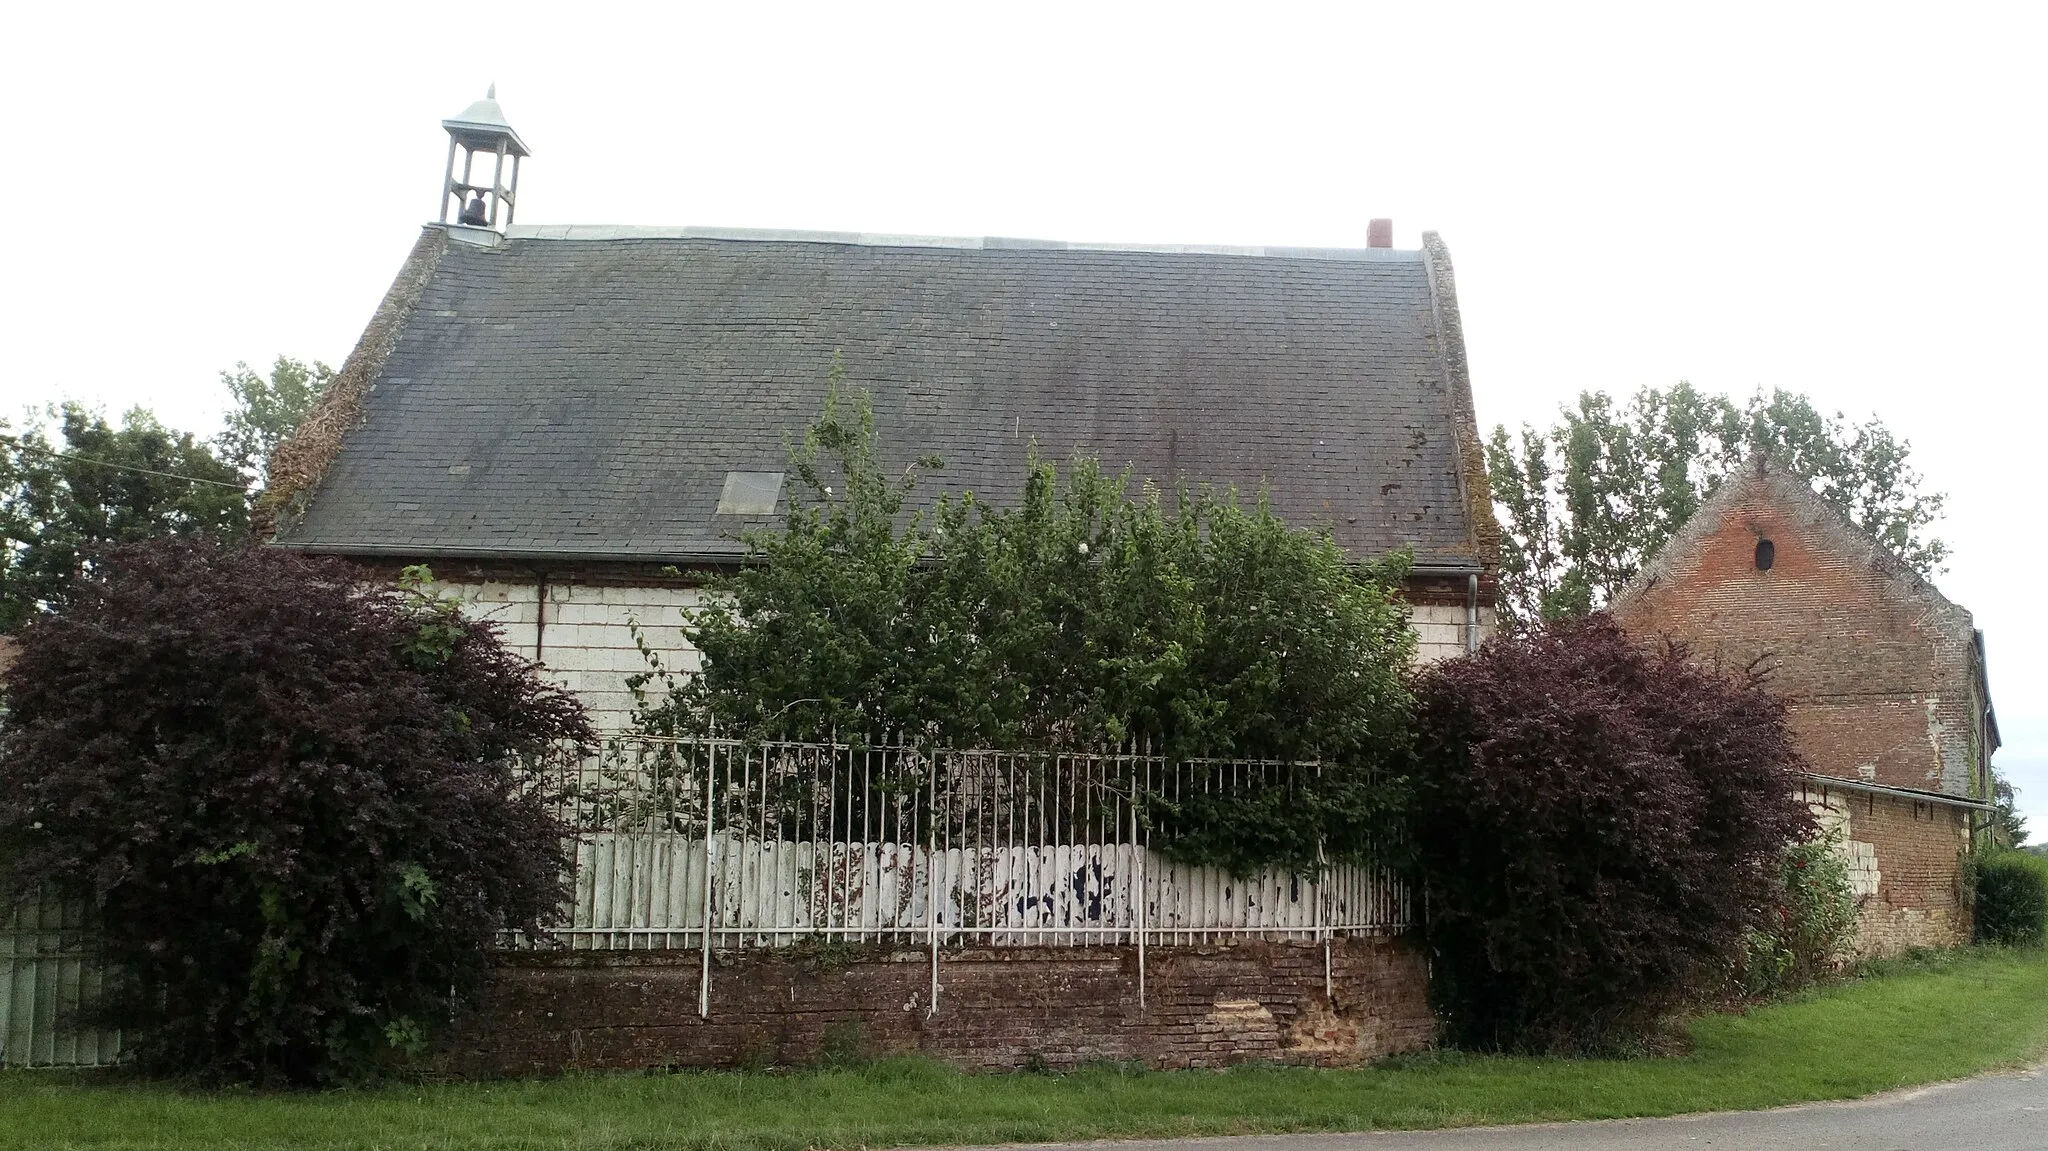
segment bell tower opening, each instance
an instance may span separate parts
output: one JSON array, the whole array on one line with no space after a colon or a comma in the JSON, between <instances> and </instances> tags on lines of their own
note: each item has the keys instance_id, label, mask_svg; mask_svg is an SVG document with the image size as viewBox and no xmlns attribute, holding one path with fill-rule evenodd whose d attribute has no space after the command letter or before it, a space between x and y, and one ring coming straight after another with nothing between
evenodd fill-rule
<instances>
[{"instance_id":1,"label":"bell tower opening","mask_svg":"<svg viewBox=\"0 0 2048 1151\"><path fill-rule=\"evenodd\" d=\"M502 230L512 225L516 202L520 163L531 152L508 123L497 101L493 82L484 98L471 104L457 116L441 121L450 138L438 221L448 223L452 203L458 225ZM489 184L473 182L482 175L476 171L479 155L491 162ZM457 168L458 149L462 153L459 175Z\"/></svg>"}]
</instances>

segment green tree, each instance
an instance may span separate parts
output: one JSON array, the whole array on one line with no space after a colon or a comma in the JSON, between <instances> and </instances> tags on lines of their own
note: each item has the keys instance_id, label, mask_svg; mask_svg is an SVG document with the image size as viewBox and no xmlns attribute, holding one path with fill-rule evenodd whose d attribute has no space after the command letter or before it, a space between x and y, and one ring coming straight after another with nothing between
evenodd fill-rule
<instances>
[{"instance_id":1,"label":"green tree","mask_svg":"<svg viewBox=\"0 0 2048 1151\"><path fill-rule=\"evenodd\" d=\"M756 559L719 585L724 594L692 619L704 674L680 679L648 711L648 722L753 735L872 736L961 745L1096 746L1141 736L1178 755L1375 755L1398 734L1406 697L1402 673L1414 642L1399 595L1406 557L1355 566L1325 534L1288 528L1263 501L1246 507L1230 493L1190 492L1170 500L1082 457L1062 469L1034 456L1018 506L995 509L969 494L911 505L919 475L938 466L930 458L895 476L877 463L870 403L835 389L791 456L795 487L781 529L747 536Z\"/></svg>"},{"instance_id":2,"label":"green tree","mask_svg":"<svg viewBox=\"0 0 2048 1151\"><path fill-rule=\"evenodd\" d=\"M1606 603L1693 513L1740 461L1754 452L1765 451L1808 479L1821 496L1924 574L1940 572L1948 547L1931 533L1945 497L1922 490L1922 478L1909 464L1909 445L1875 419L1855 424L1842 415L1824 416L1803 394L1759 392L1742 406L1682 382L1669 389L1644 388L1622 405L1604 392L1583 393L1552 427L1540 431L1525 424L1516 435L1497 425L1487 445L1488 472L1506 534L1502 555L1503 610L1515 625L1585 613Z\"/></svg>"},{"instance_id":3,"label":"green tree","mask_svg":"<svg viewBox=\"0 0 2048 1151\"><path fill-rule=\"evenodd\" d=\"M1185 856L1246 871L1273 864L1313 871L1319 841L1335 856L1364 853L1371 826L1392 808L1390 777L1406 744L1407 664L1414 642L1400 594L1407 557L1355 565L1325 533L1289 528L1263 502L1241 503L1232 492L1188 491L1170 498L1080 457L1061 467L1032 456L1020 502L997 509L967 493L920 501L918 481L940 462L929 458L898 474L879 463L870 401L833 384L822 415L791 449L792 492L782 528L748 535L752 556L691 621L703 674L673 678L656 652L638 688L660 679L666 690L646 697L639 723L654 734L718 731L745 737L896 741L958 747L1104 749L1137 739L1172 757L1316 758L1328 765L1306 796L1230 796L1226 809L1158 811Z\"/></svg>"},{"instance_id":4,"label":"green tree","mask_svg":"<svg viewBox=\"0 0 2048 1151\"><path fill-rule=\"evenodd\" d=\"M13 433L0 422L0 633L15 631L33 614L61 601L67 588L94 551L104 545L167 535L209 534L233 538L247 531L248 493L243 473L190 434L169 429L144 408L131 409L116 426L101 413L70 402Z\"/></svg>"},{"instance_id":5,"label":"green tree","mask_svg":"<svg viewBox=\"0 0 2048 1151\"><path fill-rule=\"evenodd\" d=\"M1994 812L1988 829L1990 845L1998 848L2017 849L2025 844L2027 836L2026 817L2018 810L2015 790L2009 781L1994 770L1993 783Z\"/></svg>"},{"instance_id":6,"label":"green tree","mask_svg":"<svg viewBox=\"0 0 2048 1151\"><path fill-rule=\"evenodd\" d=\"M267 377L256 372L245 362L238 362L232 372L221 372L221 381L236 403L226 415L224 429L214 441L221 457L251 476L259 489L264 485L270 455L304 418L334 375L333 369L317 360L310 363L279 355Z\"/></svg>"}]
</instances>

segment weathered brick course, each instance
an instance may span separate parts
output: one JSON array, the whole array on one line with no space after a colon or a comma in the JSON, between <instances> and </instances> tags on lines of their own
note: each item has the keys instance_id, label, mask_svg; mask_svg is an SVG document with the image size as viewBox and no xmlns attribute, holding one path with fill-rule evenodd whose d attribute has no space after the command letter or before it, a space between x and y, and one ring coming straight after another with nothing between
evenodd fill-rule
<instances>
[{"instance_id":1,"label":"weathered brick course","mask_svg":"<svg viewBox=\"0 0 2048 1151\"><path fill-rule=\"evenodd\" d=\"M1325 995L1323 948L1308 942L1147 949L1145 1004L1139 1005L1135 948L986 948L943 951L939 1009L929 1013L930 955L924 950L875 948L834 956L775 949L714 955L710 1017L698 1017L699 953L689 951L516 954L504 957L483 1002L442 1051L443 1065L466 1075L531 1074L583 1068L714 1067L764 1063L799 1064L815 1059L830 1027L856 1024L871 1054L918 1052L974 1069L1062 1068L1094 1061L1137 1061L1153 1067L1205 1067L1260 1060L1339 1066L1429 1046L1435 1033L1421 956L1400 939L1356 939L1331 943L1331 995Z\"/></svg>"},{"instance_id":2,"label":"weathered brick course","mask_svg":"<svg viewBox=\"0 0 2048 1151\"><path fill-rule=\"evenodd\" d=\"M1956 808L1906 799L1845 791L1817 783L1806 788L1809 801L1828 810L1823 823L1841 823L1845 833L1844 853L1850 857L1853 884L1861 901L1857 950L1864 955L1887 955L1922 946L1954 946L1968 941L1972 923L1961 860L1969 847L1970 831L1967 813Z\"/></svg>"}]
</instances>

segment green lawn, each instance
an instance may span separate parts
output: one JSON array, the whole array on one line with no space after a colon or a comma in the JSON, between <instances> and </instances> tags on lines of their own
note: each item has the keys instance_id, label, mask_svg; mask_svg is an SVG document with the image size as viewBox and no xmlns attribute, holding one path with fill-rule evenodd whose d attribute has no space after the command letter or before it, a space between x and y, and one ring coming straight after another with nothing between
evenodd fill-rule
<instances>
[{"instance_id":1,"label":"green lawn","mask_svg":"<svg viewBox=\"0 0 2048 1151\"><path fill-rule=\"evenodd\" d=\"M2039 953L1977 952L1899 968L1743 1016L1706 1017L1693 1027L1694 1052L1686 1057L1622 1061L1425 1057L1366 1070L1332 1071L1268 1067L1215 1072L1142 1073L1103 1067L1065 1075L968 1076L921 1060L892 1060L861 1069L778 1074L700 1073L577 1077L550 1081L401 1088L308 1095L192 1094L71 1074L0 1073L0 1148L817 1148L1435 1126L1652 1115L1851 1097L2033 1060L2048 1048L2048 959Z\"/></svg>"}]
</instances>

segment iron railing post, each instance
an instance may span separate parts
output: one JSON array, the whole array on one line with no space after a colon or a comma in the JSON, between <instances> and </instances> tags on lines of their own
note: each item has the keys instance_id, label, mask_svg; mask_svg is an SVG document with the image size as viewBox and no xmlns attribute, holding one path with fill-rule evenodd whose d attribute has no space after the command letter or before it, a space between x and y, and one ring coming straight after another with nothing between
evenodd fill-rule
<instances>
[{"instance_id":1,"label":"iron railing post","mask_svg":"<svg viewBox=\"0 0 2048 1151\"><path fill-rule=\"evenodd\" d=\"M1330 918L1325 912L1324 902L1327 894L1325 883L1327 868L1323 842L1319 836L1317 856L1318 869L1314 892L1315 933L1322 943L1326 1001L1334 1003L1332 948L1332 932L1326 921Z\"/></svg>"},{"instance_id":2,"label":"iron railing post","mask_svg":"<svg viewBox=\"0 0 2048 1151\"><path fill-rule=\"evenodd\" d=\"M936 826L938 817L937 786L940 759L936 752L928 762L928 797L926 891L930 978L927 1018L935 1017L941 986L939 976L939 888Z\"/></svg>"},{"instance_id":3,"label":"iron railing post","mask_svg":"<svg viewBox=\"0 0 2048 1151\"><path fill-rule=\"evenodd\" d=\"M1134 892L1136 907L1134 914L1138 973L1138 1005L1141 1011L1145 1010L1147 993L1146 912L1148 898L1146 884L1146 849L1138 834L1138 804L1139 788L1134 785L1129 823L1135 875Z\"/></svg>"},{"instance_id":4,"label":"iron railing post","mask_svg":"<svg viewBox=\"0 0 2048 1151\"><path fill-rule=\"evenodd\" d=\"M703 887L700 988L699 1007L700 1018L709 1019L709 992L711 972L713 880L714 851L713 836L715 825L713 806L716 745L707 745L704 767L706 779L705 796L705 872Z\"/></svg>"}]
</instances>

